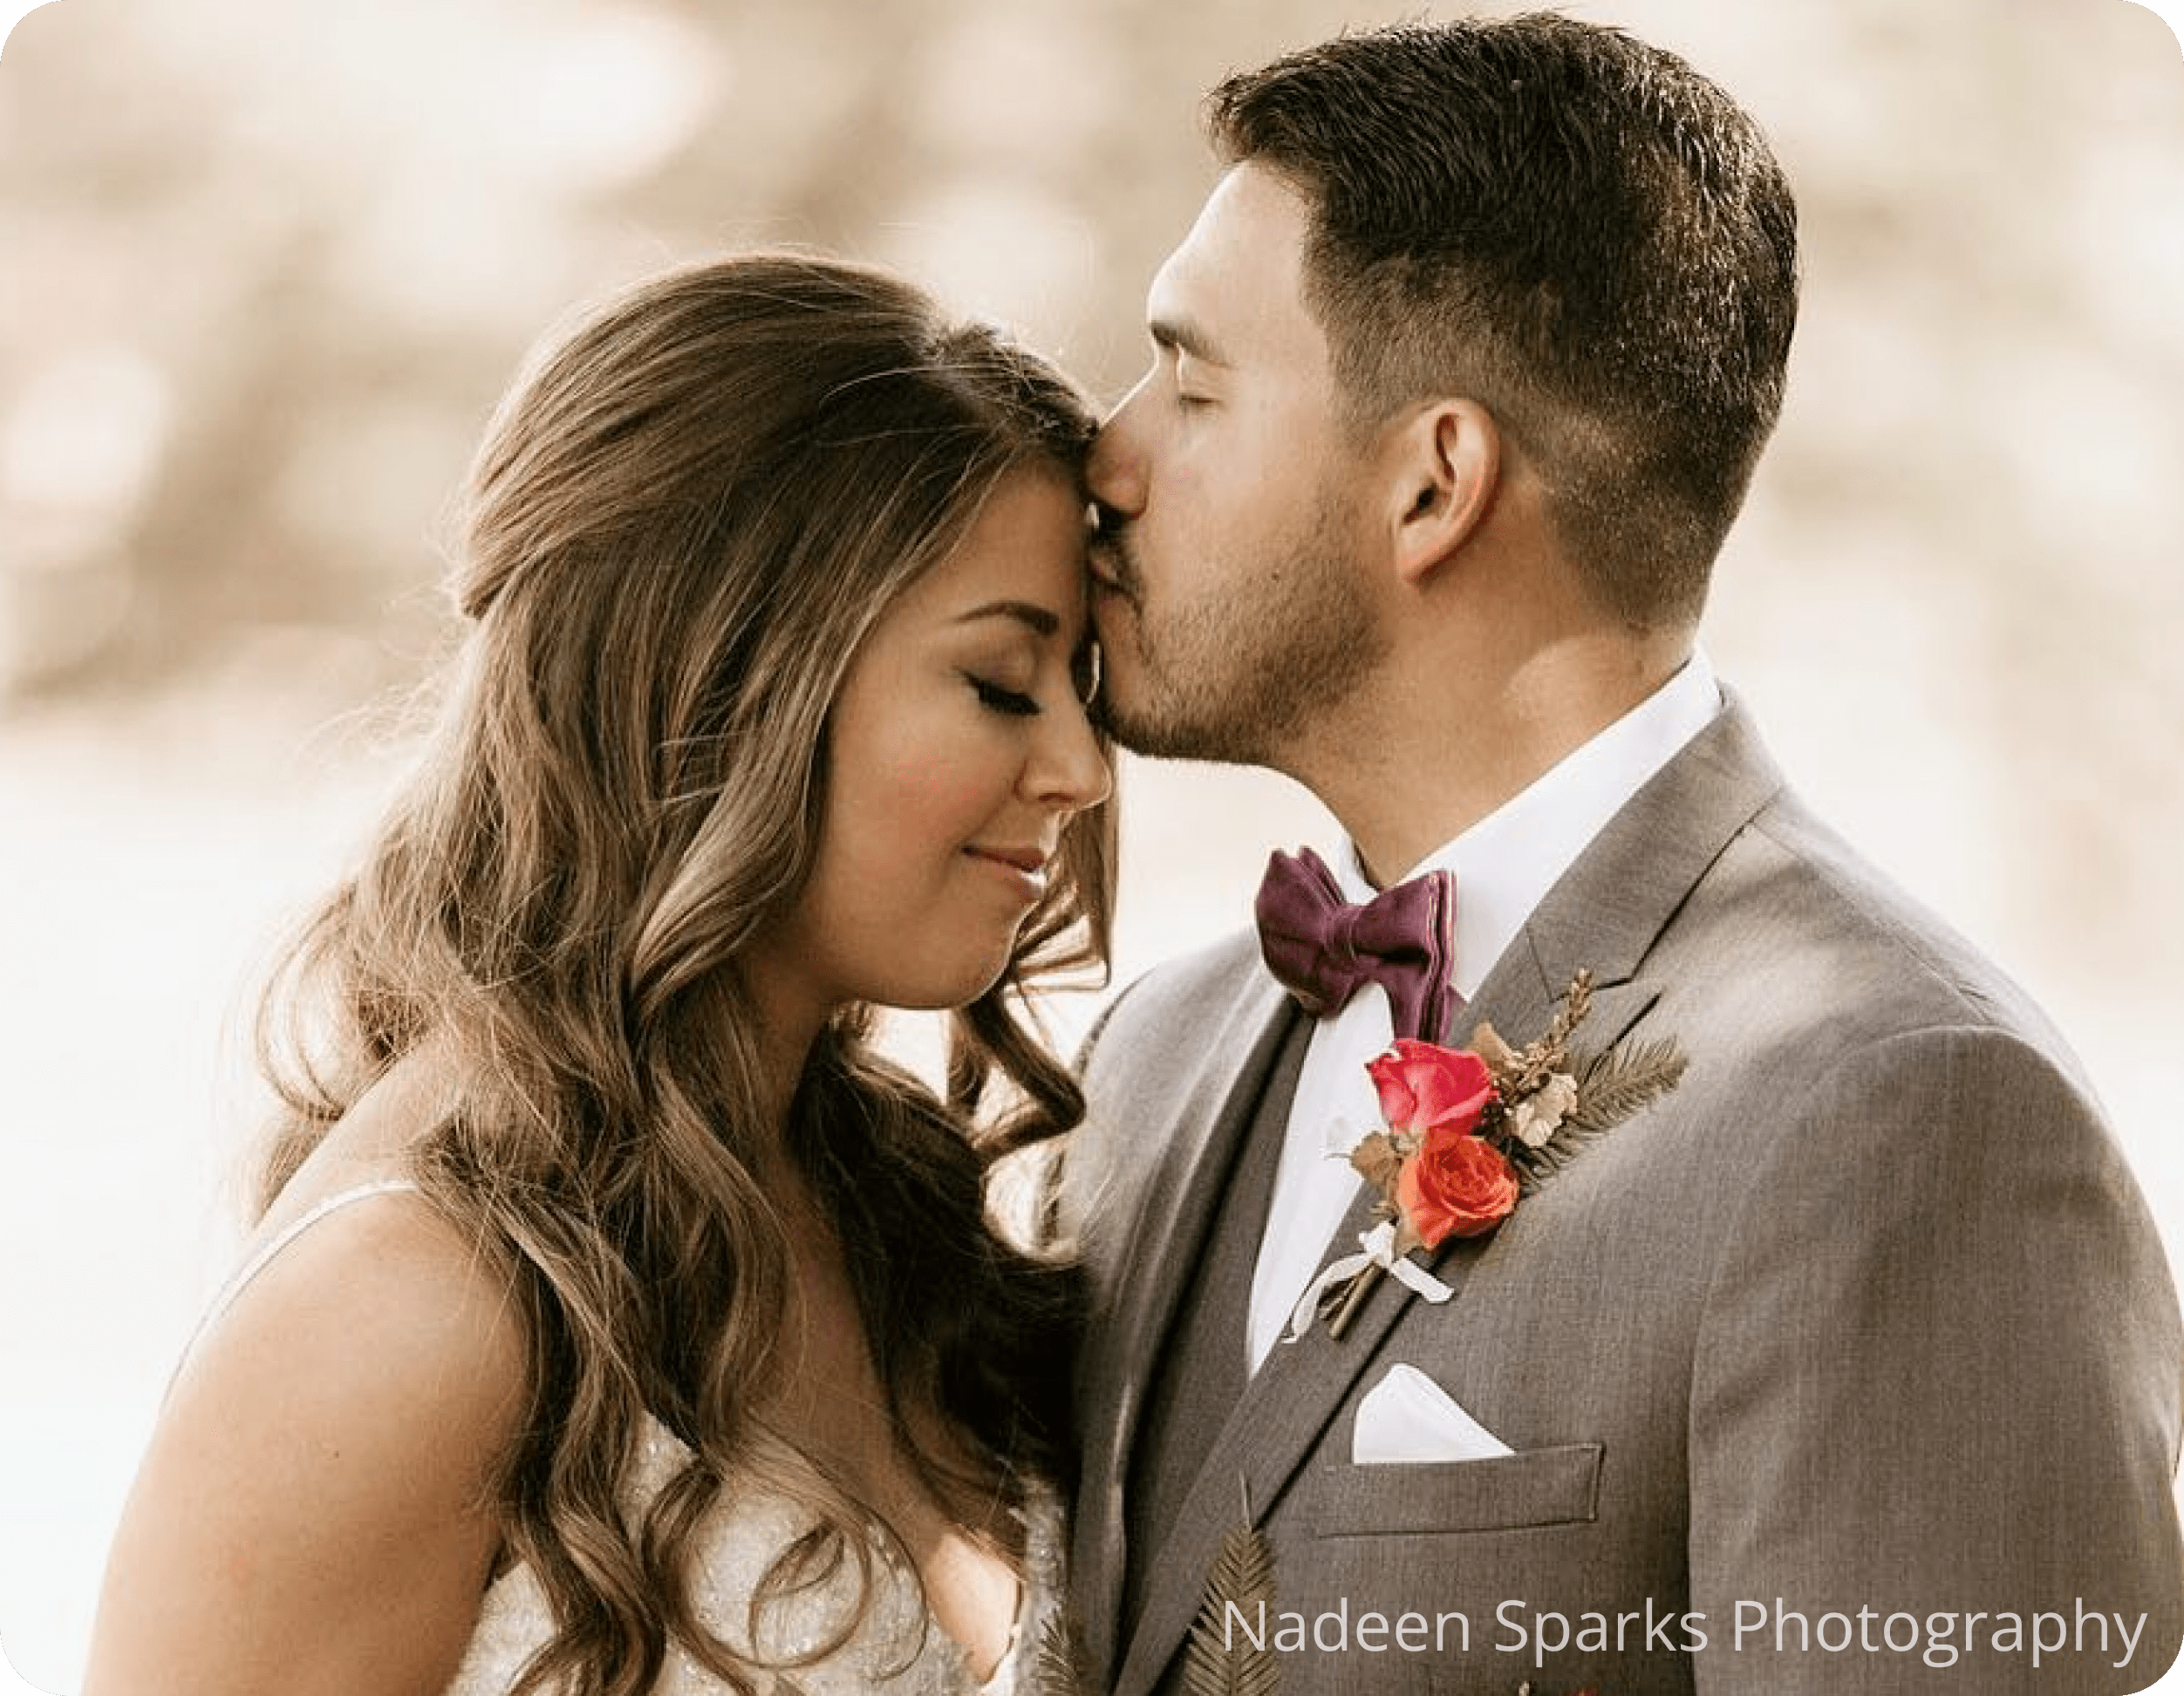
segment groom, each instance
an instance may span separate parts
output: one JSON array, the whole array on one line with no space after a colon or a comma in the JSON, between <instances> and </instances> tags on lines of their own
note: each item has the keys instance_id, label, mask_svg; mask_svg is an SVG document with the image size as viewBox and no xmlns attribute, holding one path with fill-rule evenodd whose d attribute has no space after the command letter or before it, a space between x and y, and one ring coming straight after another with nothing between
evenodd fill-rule
<instances>
[{"instance_id":1,"label":"groom","mask_svg":"<svg viewBox=\"0 0 2184 1696\"><path fill-rule=\"evenodd\" d=\"M1153 367L1107 425L1093 460L1107 712L1120 739L1143 753L1271 766L1310 786L1348 833L1336 865L1279 858L1252 933L1155 972L1120 997L1088 1054L1089 1112L1063 1180L1095 1285L1073 1585L1093 1657L1117 1696L1178 1690L1208 1572L1247 1512L1273 1551L1274 1598L1230 1610L1205 1648L1277 1656L1286 1693L1751 1693L2137 1691L2160 1676L2184 1634L2184 1573L2172 1491L2181 1418L2179 1313L2155 1231L2074 1057L2015 986L1863 862L1799 804L1694 639L1713 560L1778 412L1797 293L1792 195L1752 121L1682 61L1607 28L1532 15L1350 35L1224 84L1211 120L1228 170L1149 292ZM1471 1047L1482 1023L1517 1049L1546 1036L1580 970L1591 994L1561 1064L1682 1057L1673 1085L1587 1140L1566 1136L1505 1216L1458 1180L1512 1154L1451 1142L1466 1159L1395 1198L1437 1246L1314 1296L1329 1262L1363 1256L1380 1196L1339 1154L1392 1111L1364 1065L1396 1036ZM1334 1296L1355 1282L1365 1293L1334 1335Z\"/></svg>"}]
</instances>

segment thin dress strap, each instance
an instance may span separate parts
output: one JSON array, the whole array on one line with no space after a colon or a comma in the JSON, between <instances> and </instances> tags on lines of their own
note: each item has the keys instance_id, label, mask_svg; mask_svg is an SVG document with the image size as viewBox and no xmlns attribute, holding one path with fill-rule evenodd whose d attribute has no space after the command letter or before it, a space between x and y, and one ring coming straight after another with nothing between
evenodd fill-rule
<instances>
[{"instance_id":1,"label":"thin dress strap","mask_svg":"<svg viewBox=\"0 0 2184 1696\"><path fill-rule=\"evenodd\" d=\"M379 1195L406 1192L419 1193L420 1187L413 1180L400 1177L379 1180L334 1193L318 1200L260 1246L220 1289L194 1331L178 1363L174 1377L178 1378L195 1353L201 1339L245 1289L284 1248L325 1216L345 1207Z\"/></svg>"}]
</instances>

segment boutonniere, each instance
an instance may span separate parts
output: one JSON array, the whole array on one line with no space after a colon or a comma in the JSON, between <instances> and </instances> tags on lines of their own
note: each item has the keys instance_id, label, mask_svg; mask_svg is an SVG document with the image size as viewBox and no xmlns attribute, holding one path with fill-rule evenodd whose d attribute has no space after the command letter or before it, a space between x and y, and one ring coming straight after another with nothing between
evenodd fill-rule
<instances>
[{"instance_id":1,"label":"boutonniere","mask_svg":"<svg viewBox=\"0 0 2184 1696\"><path fill-rule=\"evenodd\" d=\"M1430 1302L1445 1302L1453 1291L1407 1257L1411 1250L1494 1231L1546 1174L1565 1163L1577 1147L1676 1086L1688 1062L1673 1037L1580 1056L1570 1045L1590 1006L1590 974L1580 970L1573 979L1546 1034L1519 1050L1485 1023L1477 1026L1468 1050L1403 1038L1368 1063L1386 1125L1364 1136L1349 1152L1350 1162L1379 1193L1373 1227L1360 1235L1360 1251L1332 1263L1314 1280L1292 1316L1291 1337L1300 1336L1322 1310L1329 1315L1329 1335L1339 1339L1379 1278L1387 1273Z\"/></svg>"}]
</instances>

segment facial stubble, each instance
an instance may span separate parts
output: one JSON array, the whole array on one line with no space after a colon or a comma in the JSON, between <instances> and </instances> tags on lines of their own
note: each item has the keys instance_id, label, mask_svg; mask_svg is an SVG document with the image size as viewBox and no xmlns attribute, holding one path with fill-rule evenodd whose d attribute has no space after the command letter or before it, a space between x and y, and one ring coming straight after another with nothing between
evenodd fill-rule
<instances>
[{"instance_id":1,"label":"facial stubble","mask_svg":"<svg viewBox=\"0 0 2184 1696\"><path fill-rule=\"evenodd\" d=\"M1287 769L1298 743L1351 697L1386 655L1389 644L1360 592L1358 564L1351 553L1354 518L1339 499L1325 496L1313 504L1310 525L1257 566L1204 574L1193 593L1178 593L1171 581L1150 597L1127 528L1102 541L1130 626L1134 682L1127 696L1111 689L1102 705L1106 721L1120 745L1144 756Z\"/></svg>"}]
</instances>

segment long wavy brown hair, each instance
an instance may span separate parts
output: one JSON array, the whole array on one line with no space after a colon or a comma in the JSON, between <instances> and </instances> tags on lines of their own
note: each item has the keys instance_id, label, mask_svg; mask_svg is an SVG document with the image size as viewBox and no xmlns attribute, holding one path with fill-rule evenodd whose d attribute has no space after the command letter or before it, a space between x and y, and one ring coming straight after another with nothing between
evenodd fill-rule
<instances>
[{"instance_id":1,"label":"long wavy brown hair","mask_svg":"<svg viewBox=\"0 0 2184 1696\"><path fill-rule=\"evenodd\" d=\"M754 1688L754 1665L706 1631L693 1609L696 1532L728 1482L758 1481L809 1505L816 1528L776 1563L751 1608L850 1562L871 1598L874 1518L822 1468L783 1464L752 1393L781 1369L788 1226L755 1172L779 1127L760 1124L760 1053L739 951L805 884L822 816L829 712L861 640L901 592L958 544L1000 479L1028 468L1079 479L1093 421L1079 392L1052 367L986 325L952 322L901 279L847 263L778 252L726 257L649 279L542 345L489 426L465 492L453 595L469 627L428 752L365 854L285 954L260 1009L259 1055L282 1105L257 1187L263 1209L351 1104L395 1062L428 1041L460 1057L460 1104L409 1152L427 1197L505 1269L529 1337L529 1416L498 1484L506 1555L536 1575L556 1625L517 1691L638 1696L679 1645L739 1691ZM1025 991L1054 974L1105 971L1115 824L1105 805L1070 821L1054 880L993 988L952 1016L945 1094L875 1052L867 1008L839 1014L815 1044L790 1111L788 1145L838 1234L900 1443L940 1502L1022 1505L1032 1479L1066 1472L1075 1274L1014 1248L991 1226L986 1183L998 1158L1075 1124L1082 1097L1023 1021ZM690 1460L632 1519L622 1494L652 1419L688 1446Z\"/></svg>"}]
</instances>

